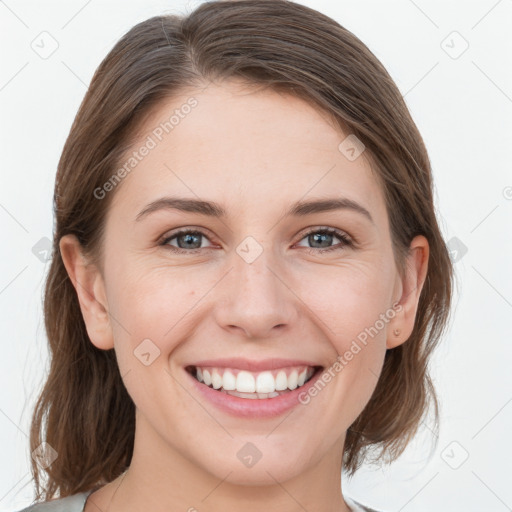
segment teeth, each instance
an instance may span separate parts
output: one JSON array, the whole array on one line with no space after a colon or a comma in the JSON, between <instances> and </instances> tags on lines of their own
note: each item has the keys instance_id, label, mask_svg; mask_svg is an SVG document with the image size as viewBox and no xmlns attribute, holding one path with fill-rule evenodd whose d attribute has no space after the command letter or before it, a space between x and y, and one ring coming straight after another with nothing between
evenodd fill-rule
<instances>
[{"instance_id":1,"label":"teeth","mask_svg":"<svg viewBox=\"0 0 512 512\"><path fill-rule=\"evenodd\" d=\"M198 381L228 394L245 398L272 398L301 386L313 375L314 371L313 367L288 368L286 372L284 369L277 371L266 371L255 373L242 370L227 369L221 368L202 368L196 367L196 377Z\"/></svg>"},{"instance_id":2,"label":"teeth","mask_svg":"<svg viewBox=\"0 0 512 512\"><path fill-rule=\"evenodd\" d=\"M260 399L273 398L279 396L284 393L282 392L262 393L241 393L237 391L229 391L221 390L223 393L243 398L256 399Z\"/></svg>"},{"instance_id":3,"label":"teeth","mask_svg":"<svg viewBox=\"0 0 512 512\"><path fill-rule=\"evenodd\" d=\"M209 371L208 370L204 370L202 374L203 378L205 384L209 386L212 382L211 376ZM196 376L198 379L197 375Z\"/></svg>"},{"instance_id":4,"label":"teeth","mask_svg":"<svg viewBox=\"0 0 512 512\"><path fill-rule=\"evenodd\" d=\"M285 371L282 370L277 374L276 379L276 383L275 388L277 391L281 391L287 389L288 387L288 381L287 376Z\"/></svg>"},{"instance_id":5,"label":"teeth","mask_svg":"<svg viewBox=\"0 0 512 512\"><path fill-rule=\"evenodd\" d=\"M292 390L296 388L297 387L298 377L298 373L295 369L290 375L288 378L288 388Z\"/></svg>"},{"instance_id":6,"label":"teeth","mask_svg":"<svg viewBox=\"0 0 512 512\"><path fill-rule=\"evenodd\" d=\"M262 373L258 374L256 382L255 389L258 393L269 393L275 391L275 380L270 371L262 372Z\"/></svg>"},{"instance_id":7,"label":"teeth","mask_svg":"<svg viewBox=\"0 0 512 512\"><path fill-rule=\"evenodd\" d=\"M246 371L242 371L238 373L236 381L236 390L240 392L253 393L256 391L256 387L255 380L253 375Z\"/></svg>"},{"instance_id":8,"label":"teeth","mask_svg":"<svg viewBox=\"0 0 512 512\"><path fill-rule=\"evenodd\" d=\"M222 382L222 386L224 390L229 391L236 390L236 377L230 371L226 371L222 377L221 378Z\"/></svg>"}]
</instances>

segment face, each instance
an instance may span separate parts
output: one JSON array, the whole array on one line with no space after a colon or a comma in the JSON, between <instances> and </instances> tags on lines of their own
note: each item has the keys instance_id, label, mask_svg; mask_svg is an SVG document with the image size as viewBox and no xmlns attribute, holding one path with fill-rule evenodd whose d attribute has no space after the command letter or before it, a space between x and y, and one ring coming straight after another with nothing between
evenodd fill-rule
<instances>
[{"instance_id":1,"label":"face","mask_svg":"<svg viewBox=\"0 0 512 512\"><path fill-rule=\"evenodd\" d=\"M137 409L136 454L141 462L148 453L164 472L167 461L179 459L190 468L237 483L273 483L286 480L328 461L334 471L339 467L345 433L367 403L377 383L386 349L403 342L392 334L393 329L406 330L416 294L404 293L416 286L421 264L409 283L401 279L395 264L384 198L364 152L354 160L338 148L346 136L312 105L292 96L249 88L232 81L185 92L165 102L145 121L138 149L151 138L156 142L116 188L106 221L103 272L87 270L82 279L98 302L80 301L91 340L99 349L115 348L122 377ZM270 369L292 366L276 360L293 360L324 369L314 375L316 392L305 383L301 397L292 406L269 413L262 405L242 407L238 413L206 397L186 368L197 363L237 357L249 362L262 362ZM159 141L153 130L194 97L194 108L182 108L179 120ZM297 207L297 203L339 200L338 208ZM262 456L252 467L241 462L245 452ZM210 207L191 208L195 201L214 203L222 213ZM183 199L190 203L172 203L156 202L164 198ZM231 398L220 391L212 391L225 401ZM66 261L71 274L75 271L69 257ZM221 366L241 370L232 362ZM259 400L237 398L247 404ZM266 404L282 397L265 399Z\"/></svg>"}]
</instances>

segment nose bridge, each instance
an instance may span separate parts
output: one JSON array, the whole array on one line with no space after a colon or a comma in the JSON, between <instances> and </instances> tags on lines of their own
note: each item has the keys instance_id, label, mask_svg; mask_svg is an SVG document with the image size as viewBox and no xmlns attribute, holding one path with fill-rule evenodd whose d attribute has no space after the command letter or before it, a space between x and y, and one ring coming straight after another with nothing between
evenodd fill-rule
<instances>
[{"instance_id":1,"label":"nose bridge","mask_svg":"<svg viewBox=\"0 0 512 512\"><path fill-rule=\"evenodd\" d=\"M238 328L243 330L248 337L261 337L268 336L274 327L288 325L294 320L295 310L293 296L286 286L284 276L279 276L281 266L274 256L275 252L269 247L262 244L251 237L247 237L239 245L233 253L232 268L224 289L225 295L225 300L221 301L217 309L217 320L222 327L231 329Z\"/></svg>"}]
</instances>

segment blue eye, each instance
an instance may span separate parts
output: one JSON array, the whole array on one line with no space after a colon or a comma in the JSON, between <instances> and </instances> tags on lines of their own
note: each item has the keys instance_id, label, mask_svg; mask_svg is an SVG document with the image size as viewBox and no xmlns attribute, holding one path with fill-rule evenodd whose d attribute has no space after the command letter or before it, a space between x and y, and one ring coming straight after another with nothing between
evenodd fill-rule
<instances>
[{"instance_id":1,"label":"blue eye","mask_svg":"<svg viewBox=\"0 0 512 512\"><path fill-rule=\"evenodd\" d=\"M323 253L336 250L340 250L347 246L349 247L353 245L351 239L344 233L336 229L324 227L326 228L316 228L306 233L302 240L307 238L309 243L317 244L318 243L322 244L332 242L333 238L338 238L342 243L329 247L313 248L310 247L306 248L310 253L316 253L318 252Z\"/></svg>"},{"instance_id":2,"label":"blue eye","mask_svg":"<svg viewBox=\"0 0 512 512\"><path fill-rule=\"evenodd\" d=\"M162 241L161 245L167 246L170 249L175 252L183 252L194 253L198 252L201 248L201 238L207 238L202 232L195 230L182 230L166 238ZM176 239L178 242L178 247L169 244L170 241Z\"/></svg>"},{"instance_id":3,"label":"blue eye","mask_svg":"<svg viewBox=\"0 0 512 512\"><path fill-rule=\"evenodd\" d=\"M323 247L306 247L307 252L314 254L323 253L336 250L341 250L346 247L352 247L353 243L350 237L343 232L333 228L323 227L313 229L306 233L301 240L307 239L309 243L324 245ZM208 249L212 248L202 246L202 239L208 240L207 236L199 230L186 229L181 230L162 240L159 245L164 246L174 252L179 253L183 253L194 254L199 252L203 249ZM330 244L336 238L341 241L337 245L325 247L325 244ZM176 240L178 246L171 245L170 242Z\"/></svg>"}]
</instances>

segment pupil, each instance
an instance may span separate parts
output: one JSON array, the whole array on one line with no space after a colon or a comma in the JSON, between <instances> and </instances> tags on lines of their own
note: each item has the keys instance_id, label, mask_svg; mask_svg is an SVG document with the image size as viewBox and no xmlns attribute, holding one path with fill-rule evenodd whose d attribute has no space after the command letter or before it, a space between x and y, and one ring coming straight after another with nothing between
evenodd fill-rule
<instances>
[{"instance_id":1,"label":"pupil","mask_svg":"<svg viewBox=\"0 0 512 512\"><path fill-rule=\"evenodd\" d=\"M187 233L178 237L178 245L182 248L191 248L190 243L194 244L194 237L196 240L196 245L199 238L200 237L196 234ZM186 241L183 245L179 242L181 238L185 239ZM200 241L198 247L191 247L193 248L199 248L201 244L200 245Z\"/></svg>"},{"instance_id":2,"label":"pupil","mask_svg":"<svg viewBox=\"0 0 512 512\"><path fill-rule=\"evenodd\" d=\"M322 241L325 242L327 236L327 241L330 241L330 238L332 238L332 235L328 233L324 233L320 234L317 233L312 235L313 239L313 240L315 243L319 241L322 242Z\"/></svg>"}]
</instances>

